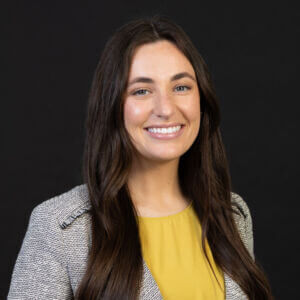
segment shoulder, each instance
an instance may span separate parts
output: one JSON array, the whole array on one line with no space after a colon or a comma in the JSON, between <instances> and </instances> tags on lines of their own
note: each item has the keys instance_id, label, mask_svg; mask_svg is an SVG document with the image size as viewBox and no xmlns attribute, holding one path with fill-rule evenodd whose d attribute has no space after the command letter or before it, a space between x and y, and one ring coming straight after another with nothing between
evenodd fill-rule
<instances>
[{"instance_id":1,"label":"shoulder","mask_svg":"<svg viewBox=\"0 0 300 300\"><path fill-rule=\"evenodd\" d=\"M253 230L252 217L248 205L244 199L238 194L233 192L231 192L232 207L236 212L236 214L234 214L234 219L236 223L241 237L245 245L253 259L255 259L254 252L254 245Z\"/></svg>"},{"instance_id":2,"label":"shoulder","mask_svg":"<svg viewBox=\"0 0 300 300\"><path fill-rule=\"evenodd\" d=\"M89 218L87 213L90 208L89 198L86 185L78 185L63 193L46 200L35 207L32 211L26 233L21 246L13 271L8 299L68 299L72 296L72 291L83 274L88 251L89 239ZM76 226L68 226L72 223Z\"/></svg>"},{"instance_id":3,"label":"shoulder","mask_svg":"<svg viewBox=\"0 0 300 300\"><path fill-rule=\"evenodd\" d=\"M232 206L233 208L237 208L237 210L235 209L239 215L244 217L245 220L250 214L250 211L248 206L245 200L238 194L234 192L231 192L231 200Z\"/></svg>"},{"instance_id":4,"label":"shoulder","mask_svg":"<svg viewBox=\"0 0 300 300\"><path fill-rule=\"evenodd\" d=\"M88 212L91 208L91 206L88 194L87 186L86 184L82 184L76 186L69 190L61 194L55 196L44 201L38 205L34 208L31 215L31 219L36 219L40 222L51 219L57 222L61 229L64 229L70 225L71 223L82 215Z\"/></svg>"}]
</instances>

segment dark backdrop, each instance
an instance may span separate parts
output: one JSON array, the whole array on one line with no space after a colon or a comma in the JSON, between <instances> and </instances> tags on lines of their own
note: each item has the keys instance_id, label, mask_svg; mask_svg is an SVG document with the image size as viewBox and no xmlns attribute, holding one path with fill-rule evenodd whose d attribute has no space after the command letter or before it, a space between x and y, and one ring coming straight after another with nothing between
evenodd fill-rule
<instances>
[{"instance_id":1,"label":"dark backdrop","mask_svg":"<svg viewBox=\"0 0 300 300\"><path fill-rule=\"evenodd\" d=\"M297 129L299 110L299 10L288 2L261 1L256 3L252 1L229 2L206 1L195 3L184 1L151 1L143 3L139 1L78 1L11 1L4 9L5 30L2 47L4 60L3 85L1 101L2 160L1 211L2 260L1 265L1 299L7 295L12 269L23 239L33 207L47 199L82 183L81 169L84 135L84 124L88 94L93 74L104 44L115 29L132 18L161 12L179 23L189 35L208 64L213 76L222 112L222 132L229 159L234 189L247 201L253 220L255 255L269 276L276 299L294 299L298 296L299 244L299 171L299 137Z\"/></svg>"}]
</instances>

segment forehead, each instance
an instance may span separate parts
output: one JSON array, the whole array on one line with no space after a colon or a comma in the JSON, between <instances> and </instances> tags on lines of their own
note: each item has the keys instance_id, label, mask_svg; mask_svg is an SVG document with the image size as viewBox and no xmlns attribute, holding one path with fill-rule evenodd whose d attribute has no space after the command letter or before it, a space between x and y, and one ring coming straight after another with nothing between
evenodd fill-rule
<instances>
[{"instance_id":1,"label":"forehead","mask_svg":"<svg viewBox=\"0 0 300 300\"><path fill-rule=\"evenodd\" d=\"M173 43L164 40L146 44L139 46L135 51L132 58L129 75L129 80L134 77L139 76L145 76L153 78L157 78L166 79L177 73L186 71L194 75L195 75L194 70L190 62L180 50Z\"/></svg>"}]
</instances>

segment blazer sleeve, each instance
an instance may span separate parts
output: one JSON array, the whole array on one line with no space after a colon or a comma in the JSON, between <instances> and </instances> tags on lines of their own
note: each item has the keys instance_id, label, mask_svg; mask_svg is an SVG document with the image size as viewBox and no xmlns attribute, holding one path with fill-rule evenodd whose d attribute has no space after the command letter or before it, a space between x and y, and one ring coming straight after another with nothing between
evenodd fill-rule
<instances>
[{"instance_id":1,"label":"blazer sleeve","mask_svg":"<svg viewBox=\"0 0 300 300\"><path fill-rule=\"evenodd\" d=\"M249 253L253 259L254 260L255 260L254 247L253 226L252 222L252 218L249 207L248 206L244 199L239 195L235 193L233 193L233 198L235 203L237 203L239 207L242 211L242 216L239 218L240 222L238 220L237 222L240 232L241 237Z\"/></svg>"},{"instance_id":2,"label":"blazer sleeve","mask_svg":"<svg viewBox=\"0 0 300 300\"><path fill-rule=\"evenodd\" d=\"M41 300L46 299L72 299L73 295L68 275L66 263L64 255L64 248L61 230L55 216L51 212L43 203L33 209L30 218L28 227L12 273L11 282L7 299L16 299L29 300L37 299Z\"/></svg>"}]
</instances>

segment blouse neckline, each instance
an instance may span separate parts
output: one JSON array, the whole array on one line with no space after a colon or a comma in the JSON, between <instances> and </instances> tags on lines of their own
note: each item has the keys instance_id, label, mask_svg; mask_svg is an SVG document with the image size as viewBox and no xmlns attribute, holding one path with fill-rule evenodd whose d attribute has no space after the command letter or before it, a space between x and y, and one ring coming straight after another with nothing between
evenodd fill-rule
<instances>
[{"instance_id":1,"label":"blouse neckline","mask_svg":"<svg viewBox=\"0 0 300 300\"><path fill-rule=\"evenodd\" d=\"M192 200L184 209L176 213L169 215L157 217L148 217L140 216L138 215L139 220L148 221L155 221L168 220L173 219L186 214L187 212L191 210L192 206Z\"/></svg>"}]
</instances>

